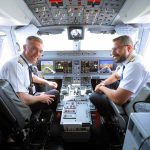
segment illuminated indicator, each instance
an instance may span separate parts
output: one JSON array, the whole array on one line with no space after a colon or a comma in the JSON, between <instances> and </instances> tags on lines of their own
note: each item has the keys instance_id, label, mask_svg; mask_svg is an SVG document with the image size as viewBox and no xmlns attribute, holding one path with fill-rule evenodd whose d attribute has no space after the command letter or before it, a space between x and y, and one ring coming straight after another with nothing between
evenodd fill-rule
<instances>
[{"instance_id":1,"label":"illuminated indicator","mask_svg":"<svg viewBox=\"0 0 150 150\"><path fill-rule=\"evenodd\" d=\"M91 6L98 5L99 5L101 1L102 0L88 0L87 3L88 1L88 5L93 5Z\"/></svg>"},{"instance_id":2,"label":"illuminated indicator","mask_svg":"<svg viewBox=\"0 0 150 150\"><path fill-rule=\"evenodd\" d=\"M50 2L52 6L57 6L55 7L63 6L63 0L49 0L49 2Z\"/></svg>"},{"instance_id":3,"label":"illuminated indicator","mask_svg":"<svg viewBox=\"0 0 150 150\"><path fill-rule=\"evenodd\" d=\"M52 3L62 3L64 1L60 0L48 0Z\"/></svg>"}]
</instances>

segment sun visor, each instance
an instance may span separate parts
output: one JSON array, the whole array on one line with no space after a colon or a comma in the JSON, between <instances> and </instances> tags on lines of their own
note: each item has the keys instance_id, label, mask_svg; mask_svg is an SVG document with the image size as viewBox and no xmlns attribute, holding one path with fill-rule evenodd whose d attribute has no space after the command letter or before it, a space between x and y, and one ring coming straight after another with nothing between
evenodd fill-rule
<instances>
[{"instance_id":1,"label":"sun visor","mask_svg":"<svg viewBox=\"0 0 150 150\"><path fill-rule=\"evenodd\" d=\"M31 12L28 8L24 1L20 0L1 0L0 3L0 18L1 22L0 20L0 25L10 26L23 25L28 25L32 19L33 16Z\"/></svg>"},{"instance_id":2,"label":"sun visor","mask_svg":"<svg viewBox=\"0 0 150 150\"><path fill-rule=\"evenodd\" d=\"M150 23L150 1L148 0L127 0L123 6L119 13L119 16L122 22L126 24L126 23L130 24L139 23Z\"/></svg>"},{"instance_id":3,"label":"sun visor","mask_svg":"<svg viewBox=\"0 0 150 150\"><path fill-rule=\"evenodd\" d=\"M131 25L119 24L121 25L116 25L115 28L116 33L120 35L129 35L129 36L137 32L138 30L138 28L134 27Z\"/></svg>"},{"instance_id":4,"label":"sun visor","mask_svg":"<svg viewBox=\"0 0 150 150\"><path fill-rule=\"evenodd\" d=\"M16 30L17 35L24 35L22 36L26 37L33 35L36 35L39 29L35 26L35 25L31 24L30 25L22 27L18 29L16 29Z\"/></svg>"}]
</instances>

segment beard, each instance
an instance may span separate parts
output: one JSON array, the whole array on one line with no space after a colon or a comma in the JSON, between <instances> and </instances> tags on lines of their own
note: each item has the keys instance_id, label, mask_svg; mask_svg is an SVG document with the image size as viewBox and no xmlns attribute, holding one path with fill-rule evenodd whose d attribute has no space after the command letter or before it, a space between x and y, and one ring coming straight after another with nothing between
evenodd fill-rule
<instances>
[{"instance_id":1,"label":"beard","mask_svg":"<svg viewBox=\"0 0 150 150\"><path fill-rule=\"evenodd\" d=\"M121 63L125 61L126 59L126 57L124 56L114 56L118 58L113 60L117 63Z\"/></svg>"}]
</instances>

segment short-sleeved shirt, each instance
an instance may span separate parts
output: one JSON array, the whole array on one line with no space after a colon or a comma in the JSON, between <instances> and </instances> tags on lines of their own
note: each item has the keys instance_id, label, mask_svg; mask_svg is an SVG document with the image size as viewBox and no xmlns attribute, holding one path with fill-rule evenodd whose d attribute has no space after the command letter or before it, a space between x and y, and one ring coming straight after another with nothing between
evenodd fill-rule
<instances>
[{"instance_id":1,"label":"short-sleeved shirt","mask_svg":"<svg viewBox=\"0 0 150 150\"><path fill-rule=\"evenodd\" d=\"M28 66L23 59L19 56L18 56L14 58L9 61L5 64L4 65L1 70L0 73L0 79L5 79L9 81L14 89L15 92L22 92L29 93L29 92L28 88L30 84L29 73Z\"/></svg>"},{"instance_id":2,"label":"short-sleeved shirt","mask_svg":"<svg viewBox=\"0 0 150 150\"><path fill-rule=\"evenodd\" d=\"M122 63L122 66L117 72L120 77L121 80L120 81L119 88L121 88L129 91L133 93L132 97L135 97L144 85L148 80L150 77L150 71L146 66L145 61L144 63L144 58L142 56L135 54L133 54L129 56L129 57L126 61Z\"/></svg>"}]
</instances>

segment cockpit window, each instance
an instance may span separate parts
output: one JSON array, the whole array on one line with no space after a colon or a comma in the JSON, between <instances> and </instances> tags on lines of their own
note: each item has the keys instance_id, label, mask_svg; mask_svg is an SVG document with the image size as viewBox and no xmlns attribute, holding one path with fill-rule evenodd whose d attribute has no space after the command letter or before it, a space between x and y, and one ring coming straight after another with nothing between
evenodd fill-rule
<instances>
[{"instance_id":1,"label":"cockpit window","mask_svg":"<svg viewBox=\"0 0 150 150\"><path fill-rule=\"evenodd\" d=\"M9 39L7 35L0 35L0 63L1 61L0 66L0 70L3 65L4 63L5 65L5 62L12 58L14 55L14 51L12 51L10 44Z\"/></svg>"},{"instance_id":2,"label":"cockpit window","mask_svg":"<svg viewBox=\"0 0 150 150\"><path fill-rule=\"evenodd\" d=\"M84 39L82 40L80 40L80 49L78 50L110 50L112 46L112 39L118 36L116 35L118 34L95 34L91 33L88 31L87 30L84 34ZM67 31L65 31L61 34L55 35L45 35L39 36L43 39L44 43L44 49L45 51L62 50L62 51L73 50L73 45L74 41L68 39Z\"/></svg>"},{"instance_id":3,"label":"cockpit window","mask_svg":"<svg viewBox=\"0 0 150 150\"><path fill-rule=\"evenodd\" d=\"M82 41L81 42L81 50L111 50L112 46L112 39L113 39L119 35L115 34L98 34L90 33L88 30L85 34L84 40Z\"/></svg>"},{"instance_id":4,"label":"cockpit window","mask_svg":"<svg viewBox=\"0 0 150 150\"><path fill-rule=\"evenodd\" d=\"M145 45L145 50L143 52L144 60L146 63L148 68L150 68L150 64L149 66L150 62L150 58L149 60L150 52L150 41L149 43L150 37L150 33L149 31L148 39Z\"/></svg>"},{"instance_id":5,"label":"cockpit window","mask_svg":"<svg viewBox=\"0 0 150 150\"><path fill-rule=\"evenodd\" d=\"M76 50L111 50L112 46L113 46L112 39L117 38L115 37L119 36L117 33L113 34L98 34L92 33L86 29L85 30L84 35L84 39L80 41L79 45ZM68 33L66 28L61 34L57 34L41 35L35 35L38 36L43 40L44 51L67 51L74 50L75 41L77 44L78 42L79 41L69 40L68 37ZM17 40L22 50L23 45L25 42L26 37L24 36L20 36L20 33L19 35L15 35L17 36ZM134 35L130 35L132 38L133 36L133 41L136 42L138 35L136 32Z\"/></svg>"}]
</instances>

